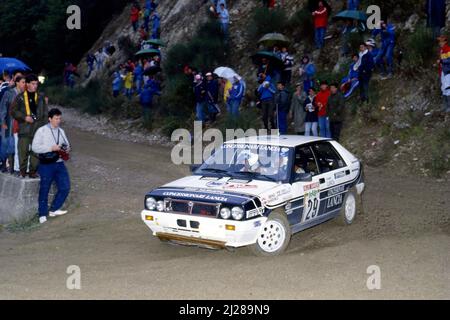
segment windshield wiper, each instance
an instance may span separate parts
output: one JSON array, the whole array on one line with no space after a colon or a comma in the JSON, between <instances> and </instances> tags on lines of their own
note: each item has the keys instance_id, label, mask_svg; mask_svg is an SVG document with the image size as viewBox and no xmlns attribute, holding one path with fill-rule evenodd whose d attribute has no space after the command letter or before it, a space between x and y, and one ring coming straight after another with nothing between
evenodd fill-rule
<instances>
[{"instance_id":1,"label":"windshield wiper","mask_svg":"<svg viewBox=\"0 0 450 320\"><path fill-rule=\"evenodd\" d=\"M278 181L274 178L266 175L259 174L261 173L246 171L239 171L237 172L233 172L233 174L237 174L248 175L252 176L252 178L263 177L271 181L276 182Z\"/></svg>"},{"instance_id":2,"label":"windshield wiper","mask_svg":"<svg viewBox=\"0 0 450 320\"><path fill-rule=\"evenodd\" d=\"M214 172L215 173L223 174L227 176L231 177L231 173L226 170L214 168L205 168L203 169L199 169L202 171Z\"/></svg>"}]
</instances>

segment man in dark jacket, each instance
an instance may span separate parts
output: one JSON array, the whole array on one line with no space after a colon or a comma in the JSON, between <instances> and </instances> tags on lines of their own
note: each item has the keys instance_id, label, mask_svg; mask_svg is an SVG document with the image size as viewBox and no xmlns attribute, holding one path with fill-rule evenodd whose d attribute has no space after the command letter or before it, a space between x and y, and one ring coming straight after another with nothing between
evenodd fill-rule
<instances>
[{"instance_id":1,"label":"man in dark jacket","mask_svg":"<svg viewBox=\"0 0 450 320\"><path fill-rule=\"evenodd\" d=\"M205 117L204 113L206 108L207 101L206 96L206 89L205 84L203 80L203 77L199 74L198 73L195 77L194 86L194 91L196 106L196 121L204 121Z\"/></svg>"},{"instance_id":2,"label":"man in dark jacket","mask_svg":"<svg viewBox=\"0 0 450 320\"><path fill-rule=\"evenodd\" d=\"M11 114L15 120L17 120L19 124L19 133L18 150L19 156L20 174L22 178L25 178L29 163L29 177L33 179L38 177L36 173L39 161L38 159L31 150L31 146L36 130L47 123L48 106L43 96L38 93L38 79L36 75L31 74L26 77L26 90L22 93L18 95L11 106Z\"/></svg>"},{"instance_id":3,"label":"man in dark jacket","mask_svg":"<svg viewBox=\"0 0 450 320\"><path fill-rule=\"evenodd\" d=\"M206 84L205 82L206 90L206 95L208 107L208 113L209 119L212 123L216 121L216 117L220 110L218 106L219 86L218 82L215 78L214 80L213 74L209 72L209 73L206 74Z\"/></svg>"},{"instance_id":4,"label":"man in dark jacket","mask_svg":"<svg viewBox=\"0 0 450 320\"><path fill-rule=\"evenodd\" d=\"M374 67L374 58L368 49L369 43L361 43L360 48L359 59L357 63L358 67L358 76L360 84L360 96L362 102L368 102L369 98L369 84L372 74Z\"/></svg>"},{"instance_id":5,"label":"man in dark jacket","mask_svg":"<svg viewBox=\"0 0 450 320\"><path fill-rule=\"evenodd\" d=\"M275 100L277 113L277 117L278 127L280 134L285 135L288 131L287 116L289 112L290 108L290 93L286 90L284 82L278 82L277 87L277 91L275 96Z\"/></svg>"},{"instance_id":6,"label":"man in dark jacket","mask_svg":"<svg viewBox=\"0 0 450 320\"><path fill-rule=\"evenodd\" d=\"M331 94L328 101L328 109L330 120L330 126L332 138L339 142L343 122L344 118L345 99L341 92L339 92L337 83L332 83L330 87Z\"/></svg>"}]
</instances>

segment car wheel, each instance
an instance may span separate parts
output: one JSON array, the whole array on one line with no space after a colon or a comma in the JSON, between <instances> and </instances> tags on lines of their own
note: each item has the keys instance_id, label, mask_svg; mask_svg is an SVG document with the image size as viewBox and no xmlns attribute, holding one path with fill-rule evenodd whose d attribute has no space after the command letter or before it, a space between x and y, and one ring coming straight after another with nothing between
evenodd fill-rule
<instances>
[{"instance_id":1,"label":"car wheel","mask_svg":"<svg viewBox=\"0 0 450 320\"><path fill-rule=\"evenodd\" d=\"M257 238L256 243L250 246L250 250L256 255L261 256L274 256L282 254L287 248L290 242L291 236L291 228L284 212L274 211L269 215L268 219L261 228Z\"/></svg>"},{"instance_id":2,"label":"car wheel","mask_svg":"<svg viewBox=\"0 0 450 320\"><path fill-rule=\"evenodd\" d=\"M344 225L350 225L354 222L356 215L358 211L358 197L356 192L354 189L350 189L346 195L344 199L342 207L339 215L337 221L338 219L339 224Z\"/></svg>"}]
</instances>

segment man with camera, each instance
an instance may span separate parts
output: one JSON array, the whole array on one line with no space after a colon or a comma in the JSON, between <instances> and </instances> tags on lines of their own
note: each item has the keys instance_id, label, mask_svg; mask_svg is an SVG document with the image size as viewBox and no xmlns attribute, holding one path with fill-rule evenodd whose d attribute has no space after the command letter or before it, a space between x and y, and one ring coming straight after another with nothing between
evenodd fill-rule
<instances>
[{"instance_id":1,"label":"man with camera","mask_svg":"<svg viewBox=\"0 0 450 320\"><path fill-rule=\"evenodd\" d=\"M31 74L26 77L26 88L24 92L18 95L11 106L11 114L14 119L18 121L19 125L19 133L18 150L19 156L20 174L22 178L26 177L29 161L29 177L33 179L38 177L37 174L37 169L39 162L38 158L32 153L31 146L36 130L47 122L46 119L48 108L44 96L38 94L38 79L36 75Z\"/></svg>"},{"instance_id":2,"label":"man with camera","mask_svg":"<svg viewBox=\"0 0 450 320\"><path fill-rule=\"evenodd\" d=\"M36 133L32 143L32 149L34 153L38 155L40 161L39 168L40 181L39 202L39 218L41 224L47 222L47 216L54 217L63 215L68 212L61 209L69 194L70 190L70 178L64 162L69 160L70 145L64 130L60 128L61 118L62 112L56 108L49 111L48 116L49 123L39 128ZM57 186L57 193L49 210L48 207L48 196L53 181L55 181Z\"/></svg>"}]
</instances>

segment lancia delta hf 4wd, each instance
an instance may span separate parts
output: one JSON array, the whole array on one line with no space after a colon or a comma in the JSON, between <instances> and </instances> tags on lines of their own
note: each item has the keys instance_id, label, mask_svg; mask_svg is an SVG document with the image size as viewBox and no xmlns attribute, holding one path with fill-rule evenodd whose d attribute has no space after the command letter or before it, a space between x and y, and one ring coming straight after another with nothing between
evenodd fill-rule
<instances>
[{"instance_id":1,"label":"lancia delta hf 4wd","mask_svg":"<svg viewBox=\"0 0 450 320\"><path fill-rule=\"evenodd\" d=\"M351 225L362 206L361 197L365 187L361 162L336 141L316 137L294 136L260 136L232 140L225 143L212 154L201 166L191 166L192 175L172 182L149 192L145 198L145 208L141 214L142 220L160 240L212 248L233 248L247 246L257 255L277 255L286 250L293 234L335 218L344 225Z\"/></svg>"}]
</instances>

